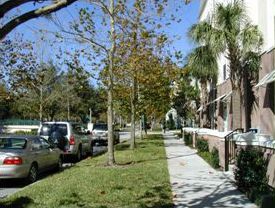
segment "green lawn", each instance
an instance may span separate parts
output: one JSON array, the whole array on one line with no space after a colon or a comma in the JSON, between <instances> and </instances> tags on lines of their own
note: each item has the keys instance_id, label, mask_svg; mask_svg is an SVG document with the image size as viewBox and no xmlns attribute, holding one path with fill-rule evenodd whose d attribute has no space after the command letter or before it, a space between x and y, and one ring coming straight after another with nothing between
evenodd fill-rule
<instances>
[{"instance_id":1,"label":"green lawn","mask_svg":"<svg viewBox=\"0 0 275 208\"><path fill-rule=\"evenodd\" d=\"M106 155L93 158L88 158L77 164L73 167L62 172L52 175L41 181L28 187L8 198L0 201L0 207L43 207L47 208L62 207L66 208L75 207L96 207L100 208L115 207L119 208L123 207L132 208L138 207L167 208L173 207L172 200L172 196L163 141L160 136L154 135L137 142L137 149L133 151L128 149L129 144L121 144L117 146L117 150L115 155L118 166L111 168L106 166Z\"/></svg>"}]
</instances>

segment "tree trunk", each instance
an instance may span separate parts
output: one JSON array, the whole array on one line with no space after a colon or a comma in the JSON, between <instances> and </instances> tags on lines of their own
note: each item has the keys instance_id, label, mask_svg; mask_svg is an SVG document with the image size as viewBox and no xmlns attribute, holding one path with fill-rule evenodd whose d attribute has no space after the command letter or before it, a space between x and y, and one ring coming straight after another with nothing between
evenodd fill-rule
<instances>
[{"instance_id":1,"label":"tree trunk","mask_svg":"<svg viewBox=\"0 0 275 208\"><path fill-rule=\"evenodd\" d=\"M235 99L233 102L233 107L236 111L235 110L236 113L233 112L233 126L232 124L233 129L236 128L242 128L242 106L243 102L242 89L242 70L242 65L241 65L239 57L240 57L240 53L239 48L237 43L233 42L228 46L230 65L230 79L232 87L232 91L236 93L239 98L238 97L239 101L238 103ZM227 40L228 43L231 40ZM239 106L234 106L234 105L238 105ZM236 109L239 108L238 110Z\"/></svg>"},{"instance_id":2,"label":"tree trunk","mask_svg":"<svg viewBox=\"0 0 275 208\"><path fill-rule=\"evenodd\" d=\"M67 97L67 121L70 121L70 102L69 102L69 98ZM68 95L67 95L68 96Z\"/></svg>"},{"instance_id":3,"label":"tree trunk","mask_svg":"<svg viewBox=\"0 0 275 208\"><path fill-rule=\"evenodd\" d=\"M205 80L201 80L201 90L202 94L201 105L203 108L200 112L200 126L201 128L205 127L206 123L207 123L206 118L207 120L206 115L203 111L204 111L206 107L207 95L207 82Z\"/></svg>"},{"instance_id":4,"label":"tree trunk","mask_svg":"<svg viewBox=\"0 0 275 208\"><path fill-rule=\"evenodd\" d=\"M109 63L108 73L109 77L108 82L108 109L107 113L108 121L108 159L107 164L111 166L115 164L114 150L113 131L113 70L114 64L115 42L115 24L113 14L114 16L114 0L110 0L110 8L109 6L110 14L110 31L111 47L108 55Z\"/></svg>"},{"instance_id":5,"label":"tree trunk","mask_svg":"<svg viewBox=\"0 0 275 208\"><path fill-rule=\"evenodd\" d=\"M244 109L245 126L244 127L245 131L246 131L251 127L250 116L249 111L250 113L250 106L248 100L249 99L248 94L248 77L246 69L244 72L243 83L243 96L244 94L243 101L242 105Z\"/></svg>"},{"instance_id":6,"label":"tree trunk","mask_svg":"<svg viewBox=\"0 0 275 208\"><path fill-rule=\"evenodd\" d=\"M131 138L130 149L134 149L135 147L135 129L136 113L137 95L137 83L136 70L135 65L132 70L133 70L133 74L132 78L133 84L132 82L131 99ZM133 47L134 54L136 51L138 46L137 42L138 30L140 18L140 13L138 10L138 14L135 20L134 32L133 37L133 42L134 48Z\"/></svg>"},{"instance_id":7,"label":"tree trunk","mask_svg":"<svg viewBox=\"0 0 275 208\"><path fill-rule=\"evenodd\" d=\"M142 118L140 116L140 139L143 139L142 128Z\"/></svg>"},{"instance_id":8,"label":"tree trunk","mask_svg":"<svg viewBox=\"0 0 275 208\"><path fill-rule=\"evenodd\" d=\"M130 149L134 149L135 147L135 123L136 117L135 119L136 109L136 99L137 95L136 97L137 86L136 79L137 78L133 77L132 90L131 95L132 93L131 98L131 138Z\"/></svg>"},{"instance_id":9,"label":"tree trunk","mask_svg":"<svg viewBox=\"0 0 275 208\"><path fill-rule=\"evenodd\" d=\"M240 105L239 103L240 113L239 117L240 121L239 120L240 123L240 128L242 128L242 115L243 117L242 110L243 98L241 86L238 90L238 91L240 98Z\"/></svg>"},{"instance_id":10,"label":"tree trunk","mask_svg":"<svg viewBox=\"0 0 275 208\"><path fill-rule=\"evenodd\" d=\"M40 86L40 101L39 108L40 106L39 110L39 114L40 122L42 122L43 116L43 88L44 87Z\"/></svg>"}]
</instances>

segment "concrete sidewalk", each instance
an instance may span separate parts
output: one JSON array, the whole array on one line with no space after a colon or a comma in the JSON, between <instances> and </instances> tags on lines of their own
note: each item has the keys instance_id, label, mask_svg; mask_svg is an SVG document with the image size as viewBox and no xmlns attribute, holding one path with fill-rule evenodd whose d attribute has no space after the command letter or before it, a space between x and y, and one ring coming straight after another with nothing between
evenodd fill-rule
<instances>
[{"instance_id":1,"label":"concrete sidewalk","mask_svg":"<svg viewBox=\"0 0 275 208\"><path fill-rule=\"evenodd\" d=\"M195 208L217 207L219 208L232 207L253 208L258 207L247 200L246 196L239 192L227 177L222 172L214 170L212 167L196 154L196 151L184 145L182 141L178 139L173 134L168 132L169 133L164 134L164 138L170 179L174 196L174 203L176 208L190 207Z\"/></svg>"}]
</instances>

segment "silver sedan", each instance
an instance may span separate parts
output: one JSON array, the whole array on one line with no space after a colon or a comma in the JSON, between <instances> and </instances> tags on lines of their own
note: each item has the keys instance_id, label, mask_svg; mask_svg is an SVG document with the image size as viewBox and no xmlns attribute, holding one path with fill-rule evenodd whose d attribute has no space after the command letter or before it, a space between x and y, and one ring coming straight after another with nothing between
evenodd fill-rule
<instances>
[{"instance_id":1,"label":"silver sedan","mask_svg":"<svg viewBox=\"0 0 275 208\"><path fill-rule=\"evenodd\" d=\"M20 136L8 135L6 136L0 136L0 179L22 178L26 178L29 183L35 182L37 179L39 173L45 170L54 168L58 169L62 167L62 158L61 151L51 145L44 139L38 136Z\"/></svg>"}]
</instances>

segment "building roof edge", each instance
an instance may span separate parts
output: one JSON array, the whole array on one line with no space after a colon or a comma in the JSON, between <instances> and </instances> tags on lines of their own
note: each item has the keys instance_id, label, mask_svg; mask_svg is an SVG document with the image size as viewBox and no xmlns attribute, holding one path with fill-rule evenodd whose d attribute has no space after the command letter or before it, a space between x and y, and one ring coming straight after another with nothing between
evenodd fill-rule
<instances>
[{"instance_id":1,"label":"building roof edge","mask_svg":"<svg viewBox=\"0 0 275 208\"><path fill-rule=\"evenodd\" d=\"M199 19L200 19L203 12L205 8L206 4L208 0L201 0L200 10L199 15Z\"/></svg>"}]
</instances>

